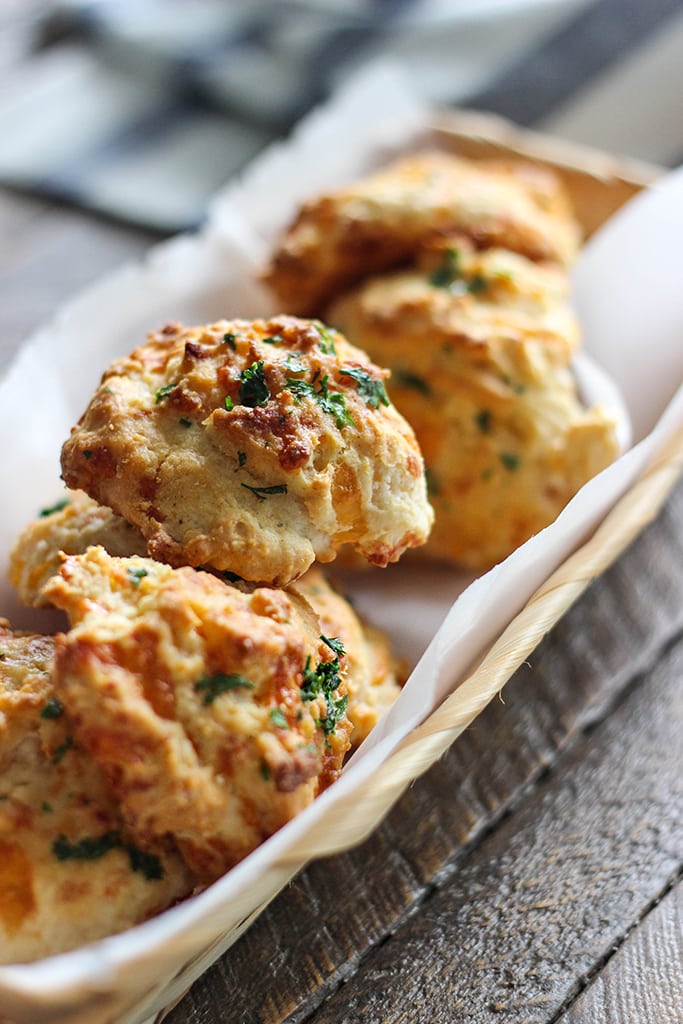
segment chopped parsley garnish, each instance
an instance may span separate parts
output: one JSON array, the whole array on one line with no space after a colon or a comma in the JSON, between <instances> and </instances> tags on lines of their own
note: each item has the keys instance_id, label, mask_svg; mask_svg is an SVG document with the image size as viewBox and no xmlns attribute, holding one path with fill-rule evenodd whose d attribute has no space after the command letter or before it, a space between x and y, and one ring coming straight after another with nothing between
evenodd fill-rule
<instances>
[{"instance_id":1,"label":"chopped parsley garnish","mask_svg":"<svg viewBox=\"0 0 683 1024\"><path fill-rule=\"evenodd\" d=\"M163 866L159 857L141 850L134 846L129 844L124 844L124 847L129 857L130 866L133 871L141 873L148 881L161 880L164 875L164 871Z\"/></svg>"},{"instance_id":2,"label":"chopped parsley garnish","mask_svg":"<svg viewBox=\"0 0 683 1024\"><path fill-rule=\"evenodd\" d=\"M478 294L487 289L489 283L486 277L480 273L475 273L468 279L467 284L468 291L472 294Z\"/></svg>"},{"instance_id":3,"label":"chopped parsley garnish","mask_svg":"<svg viewBox=\"0 0 683 1024\"><path fill-rule=\"evenodd\" d=\"M283 362L284 367L291 372L298 373L305 372L306 366L295 354L289 353Z\"/></svg>"},{"instance_id":4,"label":"chopped parsley garnish","mask_svg":"<svg viewBox=\"0 0 683 1024\"><path fill-rule=\"evenodd\" d=\"M127 570L127 576L129 580L135 588L138 588L141 580L149 574L148 570L141 567L129 567Z\"/></svg>"},{"instance_id":5,"label":"chopped parsley garnish","mask_svg":"<svg viewBox=\"0 0 683 1024\"><path fill-rule=\"evenodd\" d=\"M430 274L429 281L434 287L448 288L455 282L462 278L462 273L460 267L460 251L454 248L450 247L445 251L443 263Z\"/></svg>"},{"instance_id":6,"label":"chopped parsley garnish","mask_svg":"<svg viewBox=\"0 0 683 1024\"><path fill-rule=\"evenodd\" d=\"M118 831L110 831L98 836L86 837L72 843L61 833L53 843L52 849L57 859L62 861L70 859L81 860L94 860L102 857L112 850L121 846L121 839Z\"/></svg>"},{"instance_id":7,"label":"chopped parsley garnish","mask_svg":"<svg viewBox=\"0 0 683 1024\"><path fill-rule=\"evenodd\" d=\"M206 707L211 704L222 694L237 689L255 689L255 684L242 675L217 672L210 676L203 676L195 685L195 690L203 696L203 703Z\"/></svg>"},{"instance_id":8,"label":"chopped parsley garnish","mask_svg":"<svg viewBox=\"0 0 683 1024\"><path fill-rule=\"evenodd\" d=\"M347 711L348 695L335 700L334 695L341 683L339 658L345 655L344 646L338 638L328 638L321 634L321 639L336 655L334 659L326 662L319 662L315 669L311 668L311 657L307 658L303 673L303 684L301 688L301 696L304 701L312 701L321 695L325 698L326 710L325 718L316 720L326 736L334 733L337 725Z\"/></svg>"},{"instance_id":9,"label":"chopped parsley garnish","mask_svg":"<svg viewBox=\"0 0 683 1024\"><path fill-rule=\"evenodd\" d=\"M163 865L157 856L140 850L135 846L123 842L118 831L112 830L99 836L85 837L72 843L61 833L53 843L52 850L58 860L97 860L115 849L123 849L128 854L131 870L142 873L147 880L161 880L164 874Z\"/></svg>"},{"instance_id":10,"label":"chopped parsley garnish","mask_svg":"<svg viewBox=\"0 0 683 1024\"><path fill-rule=\"evenodd\" d=\"M324 354L337 355L333 334L328 327L321 323L316 323L315 326L320 338L319 347Z\"/></svg>"},{"instance_id":11,"label":"chopped parsley garnish","mask_svg":"<svg viewBox=\"0 0 683 1024\"><path fill-rule=\"evenodd\" d=\"M465 290L474 295L478 294L487 289L489 283L486 277L477 271L468 277L463 271L460 262L460 251L451 247L445 251L443 263L430 274L429 281L435 287L450 289L463 295Z\"/></svg>"},{"instance_id":12,"label":"chopped parsley garnish","mask_svg":"<svg viewBox=\"0 0 683 1024\"><path fill-rule=\"evenodd\" d=\"M267 782L271 780L271 775L270 770L268 766L265 761L261 761L260 768L260 772L263 780Z\"/></svg>"},{"instance_id":13,"label":"chopped parsley garnish","mask_svg":"<svg viewBox=\"0 0 683 1024\"><path fill-rule=\"evenodd\" d=\"M262 342L268 344L277 345L283 343L284 340L280 334L276 334L274 335L268 336L261 339Z\"/></svg>"},{"instance_id":14,"label":"chopped parsley garnish","mask_svg":"<svg viewBox=\"0 0 683 1024\"><path fill-rule=\"evenodd\" d=\"M364 398L366 402L370 407L378 409L380 404L388 407L390 403L383 381L375 379L366 371L358 367L346 367L339 371L341 375L349 376L356 382L359 395Z\"/></svg>"},{"instance_id":15,"label":"chopped parsley garnish","mask_svg":"<svg viewBox=\"0 0 683 1024\"><path fill-rule=\"evenodd\" d=\"M74 743L72 735L67 735L65 739L54 751L51 759L53 764L56 765L60 763L67 752L72 748Z\"/></svg>"},{"instance_id":16,"label":"chopped parsley garnish","mask_svg":"<svg viewBox=\"0 0 683 1024\"><path fill-rule=\"evenodd\" d=\"M344 657L346 652L342 641L337 637L327 637L321 634L320 638L333 652L338 657Z\"/></svg>"},{"instance_id":17,"label":"chopped parsley garnish","mask_svg":"<svg viewBox=\"0 0 683 1024\"><path fill-rule=\"evenodd\" d=\"M171 392L175 389L176 385L174 384L168 384L163 386L156 390L155 395L155 403L158 404L167 398Z\"/></svg>"},{"instance_id":18,"label":"chopped parsley garnish","mask_svg":"<svg viewBox=\"0 0 683 1024\"><path fill-rule=\"evenodd\" d=\"M226 396L224 402L224 406L227 411L232 411L234 408L234 401L230 396Z\"/></svg>"},{"instance_id":19,"label":"chopped parsley garnish","mask_svg":"<svg viewBox=\"0 0 683 1024\"><path fill-rule=\"evenodd\" d=\"M247 460L246 453L242 451L238 451L237 454L238 465L240 468L244 466Z\"/></svg>"},{"instance_id":20,"label":"chopped parsley garnish","mask_svg":"<svg viewBox=\"0 0 683 1024\"><path fill-rule=\"evenodd\" d=\"M56 697L50 697L42 708L39 714L40 718L49 720L58 718L62 715L64 708L60 700Z\"/></svg>"},{"instance_id":21,"label":"chopped parsley garnish","mask_svg":"<svg viewBox=\"0 0 683 1024\"><path fill-rule=\"evenodd\" d=\"M293 378L287 378L286 388L292 392L298 403L303 398L310 398L316 402L324 412L333 416L339 429L353 424L353 420L347 408L345 396L341 392L330 393L328 387L329 376L324 375L316 388L316 374L312 382Z\"/></svg>"},{"instance_id":22,"label":"chopped parsley garnish","mask_svg":"<svg viewBox=\"0 0 683 1024\"><path fill-rule=\"evenodd\" d=\"M489 433L491 428L492 415L489 409L482 409L475 415L475 422L478 429L483 433Z\"/></svg>"},{"instance_id":23,"label":"chopped parsley garnish","mask_svg":"<svg viewBox=\"0 0 683 1024\"><path fill-rule=\"evenodd\" d=\"M41 804L41 811L44 813L48 813L52 812L53 808L52 807L47 801L43 801Z\"/></svg>"},{"instance_id":24,"label":"chopped parsley garnish","mask_svg":"<svg viewBox=\"0 0 683 1024\"><path fill-rule=\"evenodd\" d=\"M192 425L192 420L189 419L184 417L179 419L179 424L185 428L190 428Z\"/></svg>"},{"instance_id":25,"label":"chopped parsley garnish","mask_svg":"<svg viewBox=\"0 0 683 1024\"><path fill-rule=\"evenodd\" d=\"M274 725L279 728L288 729L289 727L286 717L280 708L276 707L270 710L270 718Z\"/></svg>"},{"instance_id":26,"label":"chopped parsley garnish","mask_svg":"<svg viewBox=\"0 0 683 1024\"><path fill-rule=\"evenodd\" d=\"M84 458L88 460L91 459L92 455L92 451L90 450L84 450L82 454Z\"/></svg>"},{"instance_id":27,"label":"chopped parsley garnish","mask_svg":"<svg viewBox=\"0 0 683 1024\"><path fill-rule=\"evenodd\" d=\"M520 457L512 453L502 452L499 457L502 463L508 471L514 471L518 469L520 464Z\"/></svg>"},{"instance_id":28,"label":"chopped parsley garnish","mask_svg":"<svg viewBox=\"0 0 683 1024\"><path fill-rule=\"evenodd\" d=\"M413 389L426 396L431 396L432 390L428 382L423 378L410 372L399 369L394 370L394 376L399 384L404 387Z\"/></svg>"},{"instance_id":29,"label":"chopped parsley garnish","mask_svg":"<svg viewBox=\"0 0 683 1024\"><path fill-rule=\"evenodd\" d=\"M70 504L70 498L63 498L55 503L54 505L41 509L38 516L41 518L47 517L62 510Z\"/></svg>"},{"instance_id":30,"label":"chopped parsley garnish","mask_svg":"<svg viewBox=\"0 0 683 1024\"><path fill-rule=\"evenodd\" d=\"M288 489L286 484L282 484L263 487L251 486L243 482L241 486L250 491L260 501L264 501L268 495L279 494L286 494Z\"/></svg>"},{"instance_id":31,"label":"chopped parsley garnish","mask_svg":"<svg viewBox=\"0 0 683 1024\"><path fill-rule=\"evenodd\" d=\"M235 351L236 347L235 343L237 336L234 332L226 332L222 339L223 343L228 344L231 349Z\"/></svg>"},{"instance_id":32,"label":"chopped parsley garnish","mask_svg":"<svg viewBox=\"0 0 683 1024\"><path fill-rule=\"evenodd\" d=\"M240 377L239 396L241 404L252 408L265 405L271 396L265 379L263 359L255 362L241 373Z\"/></svg>"}]
</instances>

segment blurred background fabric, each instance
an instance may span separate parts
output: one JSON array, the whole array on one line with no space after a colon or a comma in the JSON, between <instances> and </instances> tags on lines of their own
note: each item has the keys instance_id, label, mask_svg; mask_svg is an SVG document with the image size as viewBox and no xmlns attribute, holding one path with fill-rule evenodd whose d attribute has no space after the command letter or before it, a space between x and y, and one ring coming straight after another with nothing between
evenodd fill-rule
<instances>
[{"instance_id":1,"label":"blurred background fabric","mask_svg":"<svg viewBox=\"0 0 683 1024\"><path fill-rule=\"evenodd\" d=\"M683 0L272 0L52 0L25 0L17 16L25 18L31 54L14 75L4 76L0 100L0 183L58 197L123 220L167 232L199 225L211 195L270 141L286 134L295 121L361 68L390 57L402 67L418 94L441 106L464 106L496 112L526 125L635 158L673 166L683 158Z\"/></svg>"}]
</instances>

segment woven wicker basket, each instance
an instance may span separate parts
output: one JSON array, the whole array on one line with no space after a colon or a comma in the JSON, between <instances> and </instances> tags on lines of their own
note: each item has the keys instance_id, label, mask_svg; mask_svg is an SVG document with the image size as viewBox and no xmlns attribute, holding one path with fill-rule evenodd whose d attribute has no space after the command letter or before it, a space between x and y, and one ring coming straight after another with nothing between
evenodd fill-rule
<instances>
[{"instance_id":1,"label":"woven wicker basket","mask_svg":"<svg viewBox=\"0 0 683 1024\"><path fill-rule=\"evenodd\" d=\"M506 681L592 580L619 556L644 526L656 516L683 469L683 428L672 432L639 478L608 514L594 533L546 580L488 650L455 685L449 697L398 745L361 789L341 786L341 797L332 804L321 798L321 811L312 827L293 837L263 871L215 914L199 917L162 952L157 948L137 948L133 974L129 964L112 971L104 984L77 997L75 988L38 992L29 972L0 978L0 1017L25 1024L103 1024L106 1020L121 1024L160 1021L203 970L230 946L293 875L314 858L340 852L368 837L408 785L433 764L501 689ZM658 177L658 169L622 163L616 159L520 130L497 118L464 112L439 118L433 129L438 144L472 156L522 157L552 166L563 176L588 236L627 200ZM50 976L59 981L58 969Z\"/></svg>"}]
</instances>

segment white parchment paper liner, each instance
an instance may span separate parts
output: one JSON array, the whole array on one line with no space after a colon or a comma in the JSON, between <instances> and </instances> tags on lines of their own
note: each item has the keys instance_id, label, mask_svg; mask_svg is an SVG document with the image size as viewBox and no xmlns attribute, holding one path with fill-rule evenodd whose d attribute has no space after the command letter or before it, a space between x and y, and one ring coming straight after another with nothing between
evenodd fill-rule
<instances>
[{"instance_id":1,"label":"white parchment paper liner","mask_svg":"<svg viewBox=\"0 0 683 1024\"><path fill-rule=\"evenodd\" d=\"M150 1020L184 991L308 858L344 848L369 832L405 785L405 757L394 777L383 766L406 737L414 735L407 777L414 777L432 761L445 726L412 731L455 687L543 583L596 529L613 506L666 450L683 450L683 295L678 282L676 249L683 225L683 176L678 173L629 205L587 246L576 272L577 303L585 326L587 352L596 357L625 396L639 443L583 488L555 523L461 593L466 580L447 570L394 568L385 574L375 572L354 586L360 607L398 639L408 655L424 651L400 699L348 766L340 780L308 809L206 892L130 931L72 953L30 964L0 968L0 1014L27 1024L50 1021L77 1024ZM329 107L306 121L291 142L264 155L242 181L215 200L207 228L197 238L182 238L155 248L143 264L122 269L75 300L27 343L0 385L0 425L5 473L0 543L4 558L22 525L59 493L59 449L107 363L137 345L146 331L172 319L198 323L222 316L250 316L269 311L269 301L255 279L273 239L303 197L364 172L396 149L413 146L428 127L430 114L416 103L393 72L383 69L356 82ZM515 663L504 633L489 673L487 661L468 681L475 713L507 678ZM597 538L585 580L609 562L610 519ZM7 584L1 585L2 610L16 625L37 623L16 602ZM585 387L619 402L599 376ZM631 518L633 534L647 517L648 500ZM537 618L534 645L545 630ZM670 488L678 467L665 478Z\"/></svg>"}]
</instances>

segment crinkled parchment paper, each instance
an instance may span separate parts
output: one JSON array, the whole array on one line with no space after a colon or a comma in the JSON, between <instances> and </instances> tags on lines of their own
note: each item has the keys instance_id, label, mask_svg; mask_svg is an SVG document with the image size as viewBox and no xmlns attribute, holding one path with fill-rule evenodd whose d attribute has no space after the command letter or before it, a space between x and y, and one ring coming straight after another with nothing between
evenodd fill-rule
<instances>
[{"instance_id":1,"label":"crinkled parchment paper","mask_svg":"<svg viewBox=\"0 0 683 1024\"><path fill-rule=\"evenodd\" d=\"M683 174L670 176L619 213L588 245L576 270L576 302L584 324L586 352L605 369L626 400L637 444L582 489L555 523L475 582L444 569L397 566L352 580L354 598L371 619L385 627L417 665L399 701L348 765L341 779L308 809L207 891L141 926L78 951L32 964L0 968L0 1015L28 1024L150 1021L161 1007L171 1004L233 939L302 863L287 853L300 848L320 821L331 822L329 849L344 845L344 820L334 807L354 793L359 815L372 796L372 774L416 724L448 694L557 566L587 538L683 424L683 290L679 286L677 250L683 227ZM25 345L0 386L0 421L5 481L0 539L4 560L18 532L39 508L59 497L59 449L109 361L138 345L147 331L173 318L193 324L224 316L251 316L272 311L256 277L274 239L303 198L362 173L400 149L417 145L431 118L390 70L382 70L348 88L333 104L310 117L289 142L266 153L241 181L216 198L206 229L196 238L181 238L154 248L142 265L124 268L70 303ZM585 395L619 408L618 392L587 360L576 367ZM1 585L2 610L15 624L50 629L48 615L20 610L8 585Z\"/></svg>"}]
</instances>

